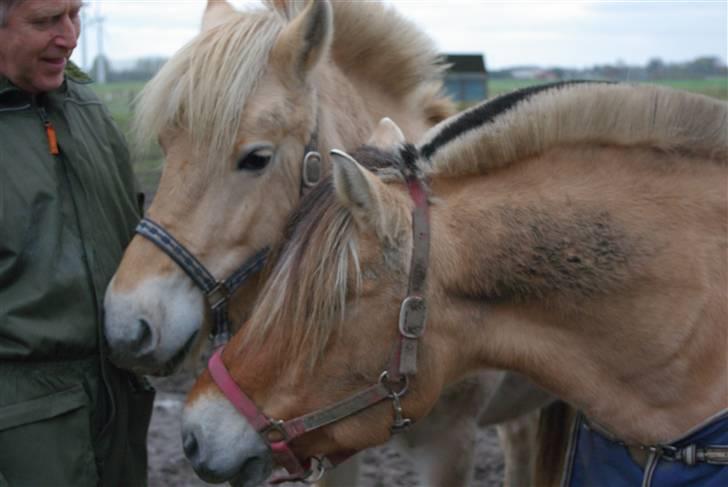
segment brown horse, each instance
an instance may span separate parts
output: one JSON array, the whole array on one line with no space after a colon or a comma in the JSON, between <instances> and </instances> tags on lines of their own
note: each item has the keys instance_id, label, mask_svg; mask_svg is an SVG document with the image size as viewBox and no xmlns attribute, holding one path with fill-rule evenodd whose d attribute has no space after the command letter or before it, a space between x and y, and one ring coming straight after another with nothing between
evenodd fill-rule
<instances>
[{"instance_id":1,"label":"brown horse","mask_svg":"<svg viewBox=\"0 0 728 487\"><path fill-rule=\"evenodd\" d=\"M320 172L330 172L329 147L355 147L365 142L382 116L390 115L409 138L418 137L428 128L454 112L450 100L441 94L443 68L432 42L413 25L377 2L310 2L305 10L301 2L270 2L265 9L236 12L226 2L210 1L203 20L201 34L172 58L145 88L138 103L135 124L140 143L157 137L165 153L164 173L147 216L183 246L218 280L280 240L286 220L310 182L306 153L322 151ZM105 332L114 359L120 366L159 376L174 371L185 358L193 362L206 342L213 321L206 296L170 257L145 238L134 238L107 292ZM528 386L525 391L537 400L524 407L514 407L508 397L520 400L524 382L491 370L450 390L436 417L411 432L403 445L421 465L418 469L436 484L465 485L472 471L472 446L479 421L490 424L517 416L545 401L545 394ZM244 321L263 281L254 274L229 299L231 323ZM528 444L514 447L508 477L516 485L526 484ZM490 411L484 411L483 401L491 401ZM434 437L441 439L437 444L423 439Z\"/></svg>"},{"instance_id":2,"label":"brown horse","mask_svg":"<svg viewBox=\"0 0 728 487\"><path fill-rule=\"evenodd\" d=\"M728 105L709 98L651 86L575 84L505 97L461 114L433 129L418 147L391 152L368 149L336 156L332 177L315 188L292 219L249 322L213 360L189 394L183 417L184 449L198 472L239 485L254 485L264 480L276 462L356 451L388 440L393 427L426 417L445 387L486 366L519 371L572 405L627 444L654 445L668 442L728 406L727 334L728 322ZM428 180L429 198L423 195L422 179Z\"/></svg>"}]
</instances>

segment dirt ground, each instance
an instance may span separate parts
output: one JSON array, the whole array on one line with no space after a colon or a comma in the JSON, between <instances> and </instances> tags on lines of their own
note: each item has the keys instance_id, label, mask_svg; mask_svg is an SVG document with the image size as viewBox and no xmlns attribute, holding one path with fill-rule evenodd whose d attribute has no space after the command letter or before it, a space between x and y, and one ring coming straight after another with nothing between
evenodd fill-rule
<instances>
[{"instance_id":1,"label":"dirt ground","mask_svg":"<svg viewBox=\"0 0 728 487\"><path fill-rule=\"evenodd\" d=\"M157 390L153 415L148 438L149 469L149 486L154 487L197 487L210 485L197 478L182 451L180 428L181 409L185 396L185 392L192 384L191 374L179 374L163 379L151 379ZM381 447L362 452L363 458L360 477L359 487L417 487L417 482L411 461L385 445ZM485 428L478 433L476 457L476 466L471 487L494 487L502 485L503 475L503 459L494 428ZM291 487L304 484L283 484ZM334 486L338 487L355 487L353 486Z\"/></svg>"}]
</instances>

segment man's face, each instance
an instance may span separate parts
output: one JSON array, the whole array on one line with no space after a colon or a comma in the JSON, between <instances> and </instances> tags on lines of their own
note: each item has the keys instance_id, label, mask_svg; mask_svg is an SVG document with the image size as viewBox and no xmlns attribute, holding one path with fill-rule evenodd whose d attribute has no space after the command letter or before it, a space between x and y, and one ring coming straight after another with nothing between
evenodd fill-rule
<instances>
[{"instance_id":1,"label":"man's face","mask_svg":"<svg viewBox=\"0 0 728 487\"><path fill-rule=\"evenodd\" d=\"M45 92L58 88L63 83L64 69L67 61L77 44L77 40L80 33L80 22L79 13L82 5L81 0L23 0L8 12L5 26L0 26L0 73L24 91L34 94Z\"/></svg>"}]
</instances>

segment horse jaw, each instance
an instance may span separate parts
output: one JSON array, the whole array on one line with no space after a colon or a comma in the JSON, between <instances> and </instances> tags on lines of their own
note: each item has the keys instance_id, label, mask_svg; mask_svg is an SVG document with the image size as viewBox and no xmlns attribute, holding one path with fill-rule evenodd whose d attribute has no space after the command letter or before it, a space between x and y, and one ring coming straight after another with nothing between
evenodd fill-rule
<instances>
[{"instance_id":1,"label":"horse jaw","mask_svg":"<svg viewBox=\"0 0 728 487\"><path fill-rule=\"evenodd\" d=\"M104 303L105 312L104 331L111 353L111 360L120 367L144 374L167 375L175 371L184 360L189 351L197 341L204 319L204 298L185 275L176 274L146 279L132 289L121 289L117 284L118 275L114 276L106 292Z\"/></svg>"},{"instance_id":2,"label":"horse jaw","mask_svg":"<svg viewBox=\"0 0 728 487\"><path fill-rule=\"evenodd\" d=\"M236 487L252 487L264 484L273 469L273 461L269 449L255 429L247 422L227 399L216 393L209 392L188 401L183 412L182 423L182 437L185 454L199 477L207 482L219 483L225 481Z\"/></svg>"}]
</instances>

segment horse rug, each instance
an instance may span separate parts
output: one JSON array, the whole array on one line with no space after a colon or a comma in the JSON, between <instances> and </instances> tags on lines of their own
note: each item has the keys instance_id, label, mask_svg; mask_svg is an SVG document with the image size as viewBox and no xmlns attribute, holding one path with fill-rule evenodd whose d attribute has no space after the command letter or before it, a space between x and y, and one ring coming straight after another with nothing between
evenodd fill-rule
<instances>
[{"instance_id":1,"label":"horse rug","mask_svg":"<svg viewBox=\"0 0 728 487\"><path fill-rule=\"evenodd\" d=\"M724 410L681 438L669 444L650 447L645 447L650 453L646 464L643 468L631 456L627 446L587 420L581 413L577 415L572 431L568 449L562 487L684 487L690 486L711 487L728 487L728 410Z\"/></svg>"}]
</instances>

